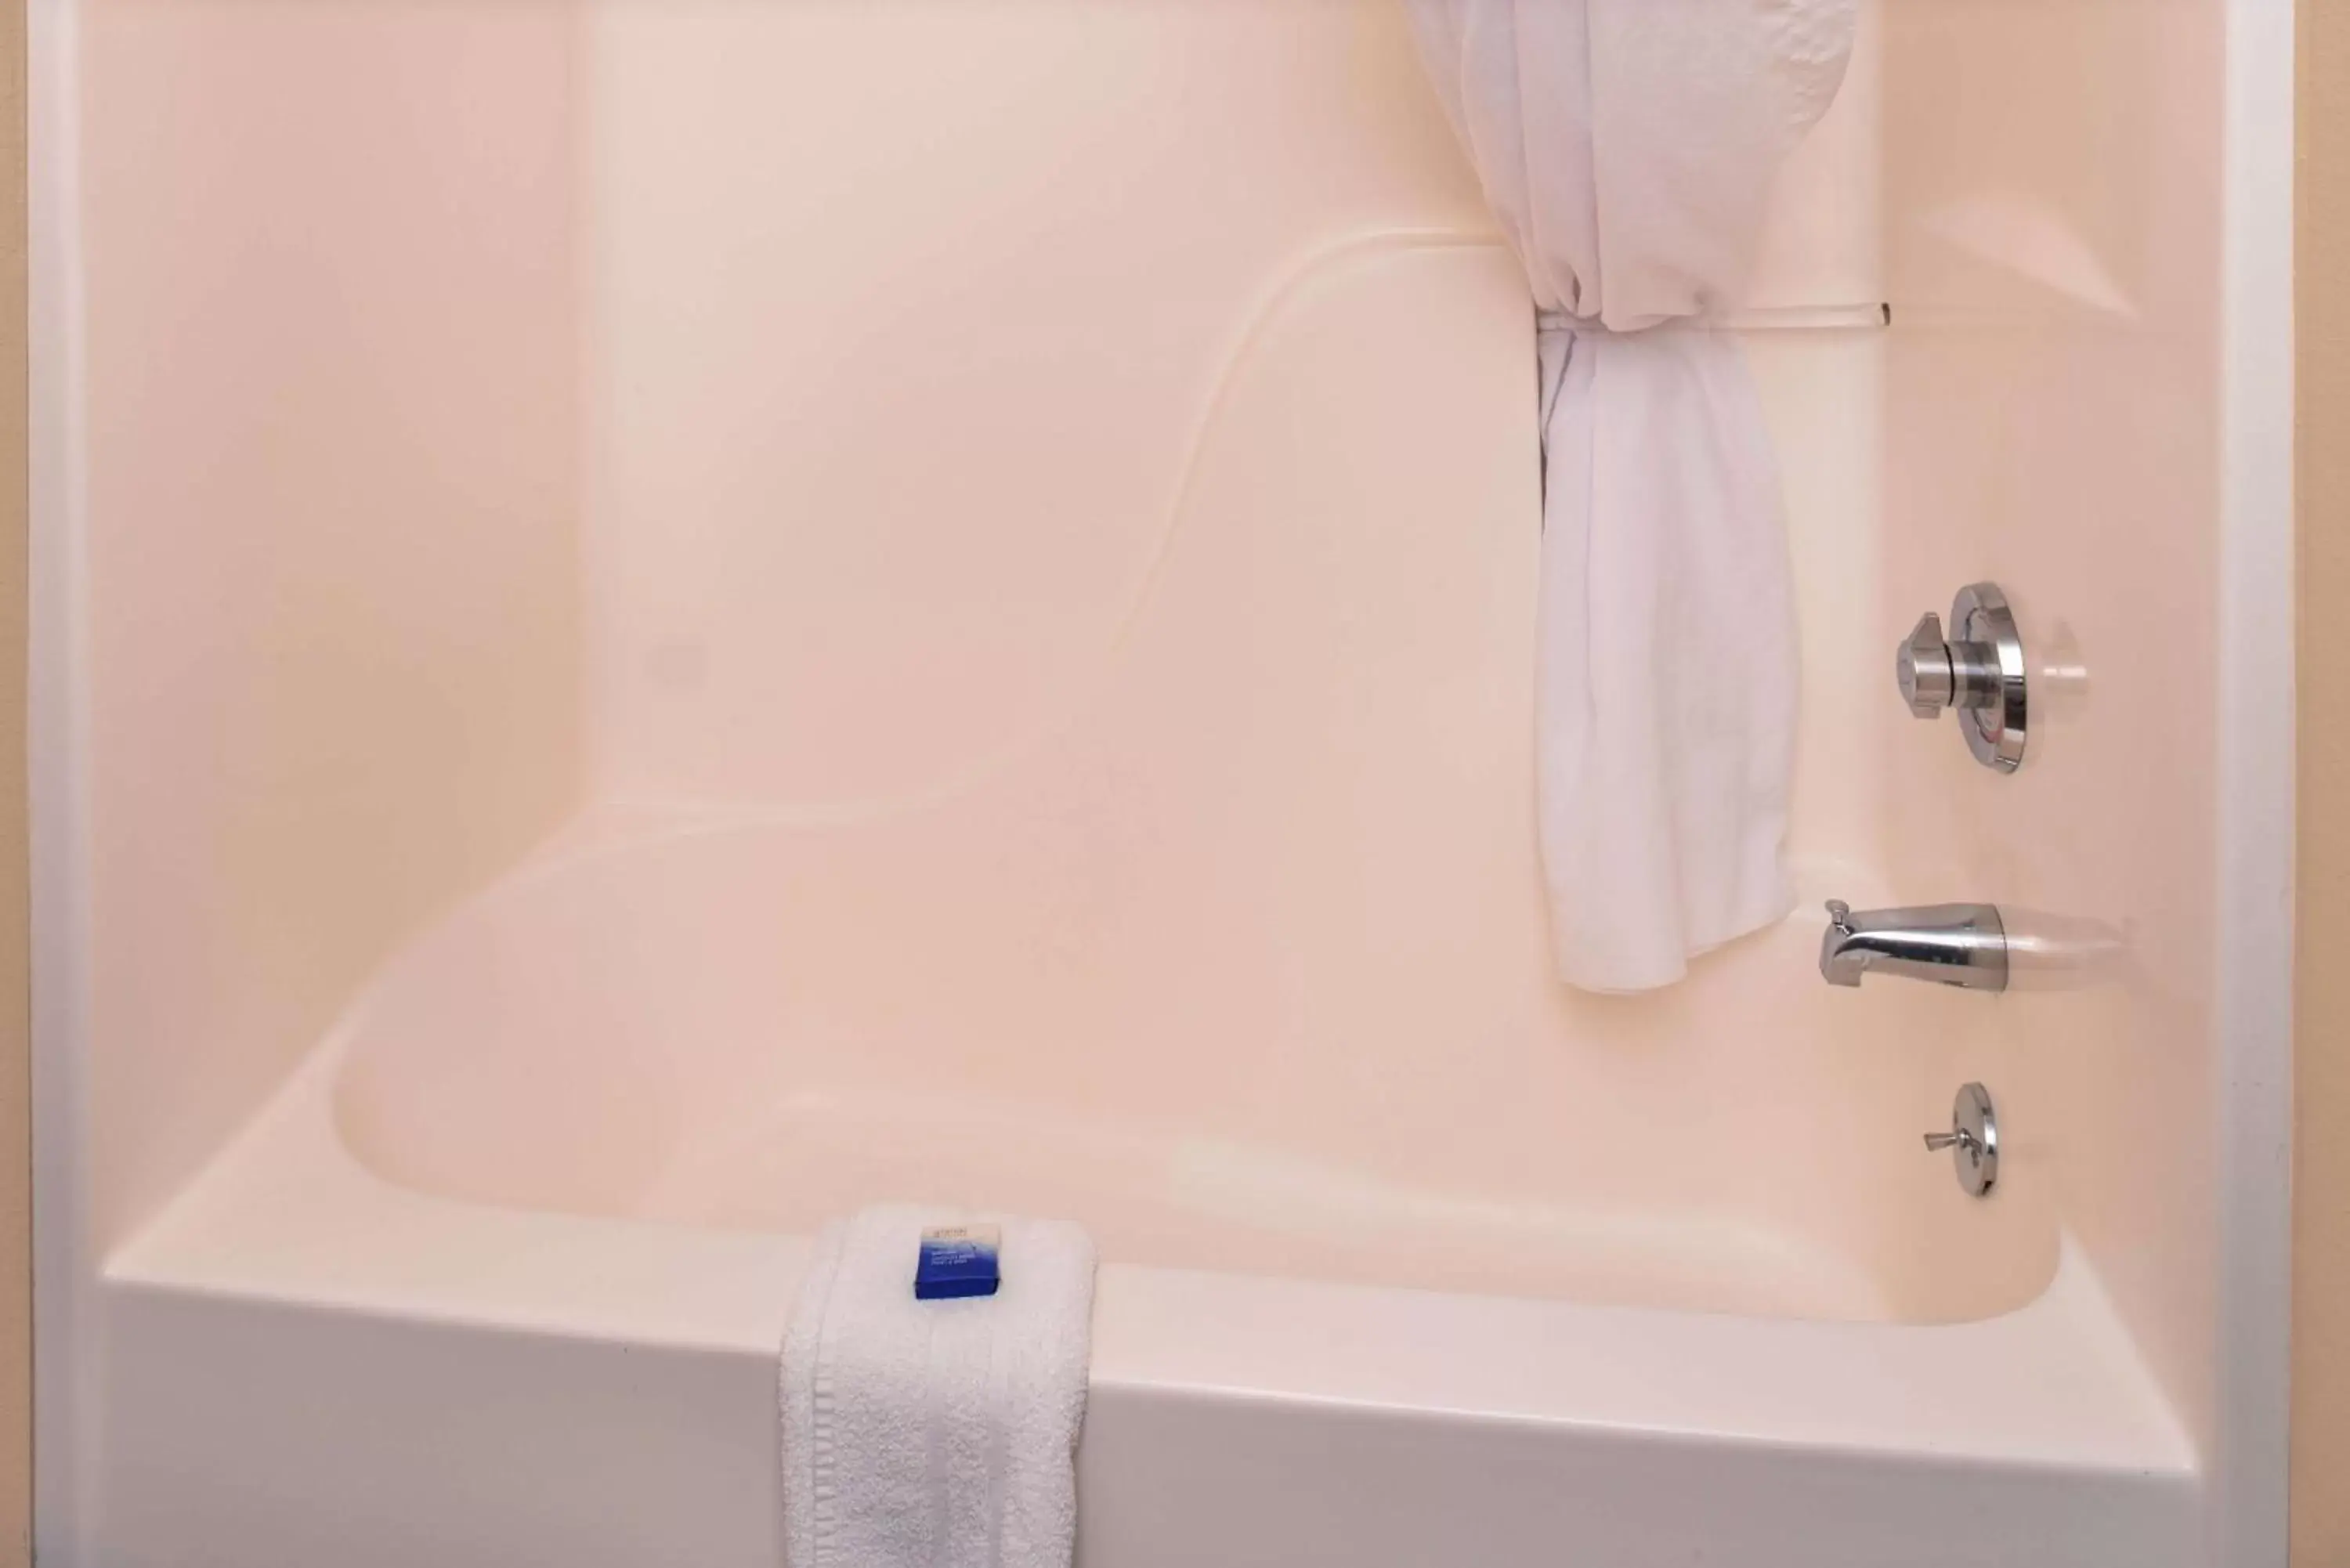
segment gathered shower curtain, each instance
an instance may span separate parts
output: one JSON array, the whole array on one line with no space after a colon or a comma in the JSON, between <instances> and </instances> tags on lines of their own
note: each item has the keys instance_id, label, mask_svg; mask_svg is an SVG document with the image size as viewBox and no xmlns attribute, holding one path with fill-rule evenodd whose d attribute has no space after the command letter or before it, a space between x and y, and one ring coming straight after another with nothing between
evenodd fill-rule
<instances>
[{"instance_id":1,"label":"gathered shower curtain","mask_svg":"<svg viewBox=\"0 0 2350 1568\"><path fill-rule=\"evenodd\" d=\"M1430 74L1530 277L1537 309L1544 502L1537 730L1539 824L1558 971L1573 986L1607 992L1650 990L1679 980L1690 957L1778 919L1793 904L1783 857L1798 679L1792 590L1774 458L1739 345L1710 325L1734 303L1752 257L1775 170L1834 99L1851 48L1856 0L1409 0Z\"/></svg>"}]
</instances>

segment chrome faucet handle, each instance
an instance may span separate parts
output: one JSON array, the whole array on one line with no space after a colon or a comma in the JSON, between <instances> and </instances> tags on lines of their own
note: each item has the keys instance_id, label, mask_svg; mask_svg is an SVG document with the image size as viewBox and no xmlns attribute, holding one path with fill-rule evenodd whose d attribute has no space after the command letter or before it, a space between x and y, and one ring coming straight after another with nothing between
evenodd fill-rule
<instances>
[{"instance_id":1,"label":"chrome faucet handle","mask_svg":"<svg viewBox=\"0 0 2350 1568\"><path fill-rule=\"evenodd\" d=\"M1939 616L1929 612L1923 616L1908 638L1897 650L1897 680L1901 697L1915 718L1933 720L1955 700L1956 683L1951 656Z\"/></svg>"},{"instance_id":2,"label":"chrome faucet handle","mask_svg":"<svg viewBox=\"0 0 2350 1568\"><path fill-rule=\"evenodd\" d=\"M1929 612L1895 650L1898 693L1914 718L1930 721L1954 708L1968 747L1978 762L2001 772L2013 772L2022 761L2027 732L2026 662L2015 621L2004 595L1994 583L1977 583L1960 590L1954 599L1947 636L1941 618Z\"/></svg>"},{"instance_id":3,"label":"chrome faucet handle","mask_svg":"<svg viewBox=\"0 0 2350 1568\"><path fill-rule=\"evenodd\" d=\"M1929 1133L1923 1135L1924 1147L1929 1152L1939 1152L1955 1147L1970 1150L1979 1146L1973 1133L1962 1128L1957 1128L1948 1133Z\"/></svg>"}]
</instances>

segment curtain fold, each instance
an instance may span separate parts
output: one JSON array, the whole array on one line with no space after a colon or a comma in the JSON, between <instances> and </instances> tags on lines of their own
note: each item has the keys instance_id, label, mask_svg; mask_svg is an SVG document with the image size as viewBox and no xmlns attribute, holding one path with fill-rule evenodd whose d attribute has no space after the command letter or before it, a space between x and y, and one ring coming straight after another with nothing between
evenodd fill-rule
<instances>
[{"instance_id":1,"label":"curtain fold","mask_svg":"<svg viewBox=\"0 0 2350 1568\"><path fill-rule=\"evenodd\" d=\"M1558 973L1573 986L1607 992L1654 989L1681 979L1690 957L1781 919L1794 901L1783 862L1798 686L1792 586L1771 441L1738 343L1707 325L1734 304L1746 278L1777 168L1835 98L1851 48L1856 0L1408 0L1431 79L1528 274L1537 311L1544 468L1537 734L1539 825Z\"/></svg>"}]
</instances>

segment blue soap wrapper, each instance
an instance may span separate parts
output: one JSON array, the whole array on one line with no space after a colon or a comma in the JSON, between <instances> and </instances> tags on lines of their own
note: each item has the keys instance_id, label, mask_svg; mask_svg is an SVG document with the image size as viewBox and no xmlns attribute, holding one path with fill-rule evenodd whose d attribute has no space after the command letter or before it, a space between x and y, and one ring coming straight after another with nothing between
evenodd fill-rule
<instances>
[{"instance_id":1,"label":"blue soap wrapper","mask_svg":"<svg viewBox=\"0 0 2350 1568\"><path fill-rule=\"evenodd\" d=\"M999 1291L1001 1280L999 1265L1000 1231L995 1226L974 1225L929 1228L921 1233L913 1292L919 1301L992 1296Z\"/></svg>"}]
</instances>

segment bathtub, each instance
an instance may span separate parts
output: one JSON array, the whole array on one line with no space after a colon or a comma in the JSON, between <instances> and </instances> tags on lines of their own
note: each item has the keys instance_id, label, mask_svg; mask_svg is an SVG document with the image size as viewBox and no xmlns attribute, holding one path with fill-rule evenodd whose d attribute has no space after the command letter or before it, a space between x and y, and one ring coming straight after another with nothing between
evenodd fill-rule
<instances>
[{"instance_id":1,"label":"bathtub","mask_svg":"<svg viewBox=\"0 0 2350 1568\"><path fill-rule=\"evenodd\" d=\"M1032 993L993 1018L972 989L998 944L1028 938L931 907L972 950L852 1067L822 1030L882 978L826 938L856 923L810 889L831 836L772 824L583 827L397 960L255 1125L107 1269L107 1563L693 1563L758 1568L779 1561L775 1352L813 1224L867 1199L928 1196L1083 1220L1103 1248L1090 1397L1080 1450L1080 1560L1093 1568L1187 1564L1648 1563L2187 1563L2198 1485L2191 1449L2077 1249L2009 1269L2012 1304L1960 1321L1917 1321L1987 1303L1903 1291L1901 1267L1772 1217L1773 1188L1804 1183L1775 1127L1726 1128L1718 1195L1673 1206L1611 1198L1589 1158L1636 1159L1641 1137L1577 1115L1531 1118L1510 1189L1467 1176L1510 1117L1464 1126L1440 1089L1396 1113L1426 1131L1404 1149L1369 1106L1290 1106L1273 1116L1184 1087L1274 1044L1231 1018L1152 1082L974 1084L974 1054L938 1047L1005 1026L1046 1031L1066 998ZM1627 1011L1617 1045L1653 1027L1715 1032L1744 1051L1866 1027L1809 973L1810 927L1792 922L1726 958L1721 1010ZM707 1071L747 1028L770 1044L761 1084ZM961 1029L932 1032L933 1007L956 1009Z\"/></svg>"}]
</instances>

